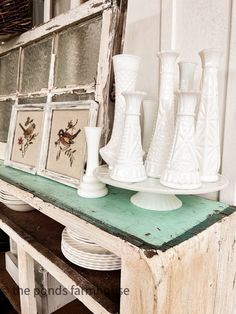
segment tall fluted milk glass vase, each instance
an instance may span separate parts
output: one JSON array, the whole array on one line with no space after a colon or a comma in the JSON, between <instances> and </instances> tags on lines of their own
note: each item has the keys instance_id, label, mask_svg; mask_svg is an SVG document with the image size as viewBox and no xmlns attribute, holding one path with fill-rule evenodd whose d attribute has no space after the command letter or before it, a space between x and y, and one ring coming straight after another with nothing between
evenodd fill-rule
<instances>
[{"instance_id":1,"label":"tall fluted milk glass vase","mask_svg":"<svg viewBox=\"0 0 236 314\"><path fill-rule=\"evenodd\" d=\"M148 153L146 161L146 172L149 177L159 178L165 168L170 148L174 133L175 118L174 97L174 86L175 72L176 60L179 54L174 51L165 51L158 54L160 61L160 84L159 105L157 118L155 130Z\"/></svg>"},{"instance_id":2,"label":"tall fluted milk glass vase","mask_svg":"<svg viewBox=\"0 0 236 314\"><path fill-rule=\"evenodd\" d=\"M218 180L218 174L220 167L220 141L219 118L218 84L218 72L221 54L221 51L217 49L207 49L199 52L202 62L203 69L202 86L201 97L200 101L196 127L196 144L200 167L201 180L204 182L214 182Z\"/></svg>"},{"instance_id":3,"label":"tall fluted milk glass vase","mask_svg":"<svg viewBox=\"0 0 236 314\"><path fill-rule=\"evenodd\" d=\"M193 189L201 187L199 168L195 143L195 110L199 93L192 91L181 91L179 94L179 101L175 133L169 158L166 168L161 177L160 182L165 186L178 189Z\"/></svg>"},{"instance_id":4,"label":"tall fluted milk glass vase","mask_svg":"<svg viewBox=\"0 0 236 314\"><path fill-rule=\"evenodd\" d=\"M107 188L106 188L105 184L101 183L94 175L94 171L99 165L99 145L101 136L102 128L100 127L85 127L85 132L87 147L87 165L86 172L82 179L79 187L77 192L79 196L87 198L97 198L105 196L108 192Z\"/></svg>"},{"instance_id":5,"label":"tall fluted milk glass vase","mask_svg":"<svg viewBox=\"0 0 236 314\"><path fill-rule=\"evenodd\" d=\"M143 155L141 134L140 117L141 102L146 94L142 92L123 92L126 102L126 113L125 120L124 129L121 141L120 151L119 151L117 160L112 169L110 174L111 178L117 181L128 182L138 182L146 180L146 175L145 168L143 162Z\"/></svg>"},{"instance_id":6,"label":"tall fluted milk glass vase","mask_svg":"<svg viewBox=\"0 0 236 314\"><path fill-rule=\"evenodd\" d=\"M125 100L121 92L130 91L134 91L136 86L136 82L140 63L140 58L134 55L121 54L113 57L114 72L115 78L115 94L116 98L115 105L115 111L113 128L111 138L107 145L100 149L100 153L104 161L112 168L118 154L121 142L122 133L124 128L125 112Z\"/></svg>"}]
</instances>

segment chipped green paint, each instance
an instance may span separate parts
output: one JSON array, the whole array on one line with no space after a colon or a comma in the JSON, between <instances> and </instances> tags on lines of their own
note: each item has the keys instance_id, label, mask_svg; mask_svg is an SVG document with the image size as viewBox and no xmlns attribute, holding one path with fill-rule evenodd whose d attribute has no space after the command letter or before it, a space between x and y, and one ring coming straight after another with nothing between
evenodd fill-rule
<instances>
[{"instance_id":1,"label":"chipped green paint","mask_svg":"<svg viewBox=\"0 0 236 314\"><path fill-rule=\"evenodd\" d=\"M116 188L109 187L109 195L99 199L85 199L78 196L76 189L61 184L39 176L35 176L9 167L5 167L1 161L0 166L0 179L33 193L36 196L65 210L74 214L112 234L119 236L136 245L150 249L155 247L164 250L169 247L183 241L204 229L213 223L220 220L226 214L235 211L235 208L230 208L225 204L195 196L180 196L184 206L176 211L164 212L147 211L137 207L130 203L129 199L133 192Z\"/></svg>"}]
</instances>

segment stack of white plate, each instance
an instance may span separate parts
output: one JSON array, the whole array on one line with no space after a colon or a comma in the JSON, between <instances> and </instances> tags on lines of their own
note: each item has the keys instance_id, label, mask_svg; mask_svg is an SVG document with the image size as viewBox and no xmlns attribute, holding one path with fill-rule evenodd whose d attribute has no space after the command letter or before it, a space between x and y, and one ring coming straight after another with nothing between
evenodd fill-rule
<instances>
[{"instance_id":1,"label":"stack of white plate","mask_svg":"<svg viewBox=\"0 0 236 314\"><path fill-rule=\"evenodd\" d=\"M79 266L89 269L93 270L108 271L117 270L121 268L121 259L117 256L105 249L92 242L83 235L73 231L70 229L65 228L62 234L61 249L64 256L71 262Z\"/></svg>"},{"instance_id":2,"label":"stack of white plate","mask_svg":"<svg viewBox=\"0 0 236 314\"><path fill-rule=\"evenodd\" d=\"M9 208L15 211L25 212L29 211L34 210L34 208L28 204L22 201L13 195L5 191L0 189L0 202L1 202L7 206Z\"/></svg>"}]
</instances>

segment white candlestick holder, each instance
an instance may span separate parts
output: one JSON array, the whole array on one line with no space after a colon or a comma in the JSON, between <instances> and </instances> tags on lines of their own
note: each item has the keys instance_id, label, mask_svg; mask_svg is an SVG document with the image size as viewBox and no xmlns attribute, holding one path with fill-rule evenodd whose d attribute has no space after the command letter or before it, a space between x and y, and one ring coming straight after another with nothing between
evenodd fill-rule
<instances>
[{"instance_id":1,"label":"white candlestick holder","mask_svg":"<svg viewBox=\"0 0 236 314\"><path fill-rule=\"evenodd\" d=\"M81 180L80 185L77 192L79 196L86 198L97 198L105 196L108 192L108 191L104 183L100 182L94 175L94 171L99 165L98 152L102 129L101 127L85 127L85 133L87 145L87 165L86 172Z\"/></svg>"}]
</instances>

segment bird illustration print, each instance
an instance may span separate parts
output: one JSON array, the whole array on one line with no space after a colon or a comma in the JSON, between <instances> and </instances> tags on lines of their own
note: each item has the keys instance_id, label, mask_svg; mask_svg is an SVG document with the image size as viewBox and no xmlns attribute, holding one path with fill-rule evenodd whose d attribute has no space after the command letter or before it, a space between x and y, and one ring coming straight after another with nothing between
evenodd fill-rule
<instances>
[{"instance_id":1,"label":"bird illustration print","mask_svg":"<svg viewBox=\"0 0 236 314\"><path fill-rule=\"evenodd\" d=\"M36 139L36 138L38 135L38 133L35 133L36 125L34 121L34 119L32 119L29 117L28 116L24 124L24 126L20 121L19 125L21 129L23 134L18 139L18 145L20 146L19 150L20 149L22 156L22 158L24 158L27 151L31 144L32 146Z\"/></svg>"},{"instance_id":2,"label":"bird illustration print","mask_svg":"<svg viewBox=\"0 0 236 314\"><path fill-rule=\"evenodd\" d=\"M58 138L55 142L55 146L59 148L56 157L56 162L60 159L62 151L64 154L69 159L70 167L72 167L74 162L75 158L74 154L76 153L76 149L72 147L75 143L75 140L81 131L81 129L76 130L76 126L78 123L78 119L74 124L72 120L70 120L67 125L68 126L64 129L60 129L57 134Z\"/></svg>"}]
</instances>

